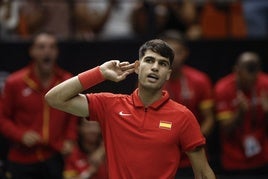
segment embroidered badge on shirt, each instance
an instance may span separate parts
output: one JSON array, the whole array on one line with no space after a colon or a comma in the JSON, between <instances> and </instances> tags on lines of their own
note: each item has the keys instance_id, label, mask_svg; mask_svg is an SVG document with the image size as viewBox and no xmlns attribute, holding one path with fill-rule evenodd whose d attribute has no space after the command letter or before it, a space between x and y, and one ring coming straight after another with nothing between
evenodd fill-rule
<instances>
[{"instance_id":1,"label":"embroidered badge on shirt","mask_svg":"<svg viewBox=\"0 0 268 179\"><path fill-rule=\"evenodd\" d=\"M22 94L22 96L26 97L30 95L32 93L32 89L28 88L24 88L26 89L23 89Z\"/></svg>"},{"instance_id":2,"label":"embroidered badge on shirt","mask_svg":"<svg viewBox=\"0 0 268 179\"><path fill-rule=\"evenodd\" d=\"M172 124L172 122L166 121L160 121L159 126L159 128L169 130L171 130Z\"/></svg>"}]
</instances>

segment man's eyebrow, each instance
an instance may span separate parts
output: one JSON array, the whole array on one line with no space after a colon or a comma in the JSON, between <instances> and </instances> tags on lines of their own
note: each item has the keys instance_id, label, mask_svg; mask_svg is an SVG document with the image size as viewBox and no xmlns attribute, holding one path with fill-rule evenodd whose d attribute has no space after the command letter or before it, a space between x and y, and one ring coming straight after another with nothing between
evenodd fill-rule
<instances>
[{"instance_id":1,"label":"man's eyebrow","mask_svg":"<svg viewBox=\"0 0 268 179\"><path fill-rule=\"evenodd\" d=\"M150 58L155 59L155 57L151 56L146 56L143 58Z\"/></svg>"},{"instance_id":2,"label":"man's eyebrow","mask_svg":"<svg viewBox=\"0 0 268 179\"><path fill-rule=\"evenodd\" d=\"M170 61L167 59L159 59L160 62L165 62L169 64L170 66Z\"/></svg>"},{"instance_id":3,"label":"man's eyebrow","mask_svg":"<svg viewBox=\"0 0 268 179\"><path fill-rule=\"evenodd\" d=\"M169 59L161 58L157 59L156 57L148 55L149 56L144 56L144 59L152 59L156 60L160 62L164 62L168 63L169 66L170 64L170 60Z\"/></svg>"}]
</instances>

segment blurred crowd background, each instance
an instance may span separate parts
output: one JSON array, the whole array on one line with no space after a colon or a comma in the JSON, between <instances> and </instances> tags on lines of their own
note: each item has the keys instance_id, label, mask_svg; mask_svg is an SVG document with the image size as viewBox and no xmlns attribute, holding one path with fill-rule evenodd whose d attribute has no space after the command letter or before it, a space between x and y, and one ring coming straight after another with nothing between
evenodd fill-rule
<instances>
[{"instance_id":1,"label":"blurred crowd background","mask_svg":"<svg viewBox=\"0 0 268 179\"><path fill-rule=\"evenodd\" d=\"M0 0L0 18L1 40L26 40L39 31L44 30L54 32L61 40L84 40L88 41L104 39L117 39L150 38L168 29L176 29L183 33L189 40L193 40L217 38L260 38L267 36L267 1L263 0L253 1L255 0Z\"/></svg>"},{"instance_id":2,"label":"blurred crowd background","mask_svg":"<svg viewBox=\"0 0 268 179\"><path fill-rule=\"evenodd\" d=\"M208 74L213 86L222 77L233 71L233 66L238 56L246 51L254 52L261 62L260 69L268 73L268 0L0 0L0 89L3 88L5 80L8 75L29 63L30 59L28 52L31 41L35 35L41 32L48 32L55 35L59 43L60 52L58 59L58 65L75 75L110 59L120 59L133 61L138 58L138 47L146 40L158 37L170 30L178 32L186 42L189 52L186 64ZM209 139L211 165L217 175L226 175L222 169L220 156L221 146L219 135L219 126L215 123ZM110 91L120 93L130 93L136 86L136 79L133 75L128 80L115 84L111 82L106 82L91 89L91 91ZM9 143L0 133L0 151L1 155L0 162L0 174L4 172L5 164ZM267 171L261 174L264 178L268 177L268 163L262 171Z\"/></svg>"}]
</instances>

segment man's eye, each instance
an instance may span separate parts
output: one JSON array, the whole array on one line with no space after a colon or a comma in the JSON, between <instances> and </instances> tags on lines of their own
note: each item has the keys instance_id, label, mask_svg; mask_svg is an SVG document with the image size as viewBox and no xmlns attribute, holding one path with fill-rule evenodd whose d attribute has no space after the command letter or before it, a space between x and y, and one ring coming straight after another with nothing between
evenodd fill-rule
<instances>
[{"instance_id":1,"label":"man's eye","mask_svg":"<svg viewBox=\"0 0 268 179\"><path fill-rule=\"evenodd\" d=\"M169 65L165 62L159 62L159 66L160 65L164 67L168 66Z\"/></svg>"},{"instance_id":2,"label":"man's eye","mask_svg":"<svg viewBox=\"0 0 268 179\"><path fill-rule=\"evenodd\" d=\"M145 59L145 62L150 63L154 62L153 61L152 59Z\"/></svg>"}]
</instances>

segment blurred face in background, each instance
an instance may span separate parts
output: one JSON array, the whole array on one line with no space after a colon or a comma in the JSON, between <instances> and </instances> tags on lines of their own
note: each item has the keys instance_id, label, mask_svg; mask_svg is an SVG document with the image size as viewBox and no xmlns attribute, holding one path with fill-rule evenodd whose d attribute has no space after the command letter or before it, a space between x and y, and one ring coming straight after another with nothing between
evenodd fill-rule
<instances>
[{"instance_id":1,"label":"blurred face in background","mask_svg":"<svg viewBox=\"0 0 268 179\"><path fill-rule=\"evenodd\" d=\"M52 35L44 33L43 33L41 34L40 34L35 38L33 43L30 49L30 55L36 65L38 70L42 73L49 74L53 71L53 67L55 66L58 55L58 49L57 42L56 38Z\"/></svg>"},{"instance_id":2,"label":"blurred face in background","mask_svg":"<svg viewBox=\"0 0 268 179\"><path fill-rule=\"evenodd\" d=\"M185 44L180 43L175 40L166 40L166 41L174 51L175 57L174 55L174 60L172 64L172 71L173 73L177 73L181 68L185 61L188 56L188 49L183 45Z\"/></svg>"},{"instance_id":3,"label":"blurred face in background","mask_svg":"<svg viewBox=\"0 0 268 179\"><path fill-rule=\"evenodd\" d=\"M88 121L85 119L83 119L79 127L79 132L81 139L82 144L84 149L87 151L91 151L98 147L101 141L101 132L99 124L95 121Z\"/></svg>"},{"instance_id":4,"label":"blurred face in background","mask_svg":"<svg viewBox=\"0 0 268 179\"><path fill-rule=\"evenodd\" d=\"M241 88L246 89L246 90L251 88L255 84L257 77L257 76L261 69L260 68L260 63L258 55L254 53L250 52L246 52L242 54L241 55L238 60L238 62L235 68L238 76L239 83L241 87Z\"/></svg>"}]
</instances>

